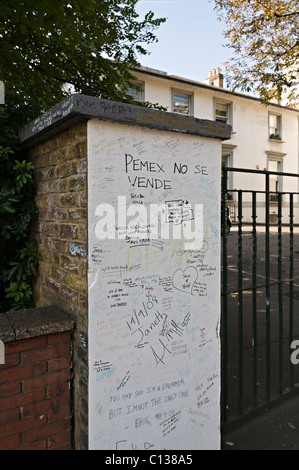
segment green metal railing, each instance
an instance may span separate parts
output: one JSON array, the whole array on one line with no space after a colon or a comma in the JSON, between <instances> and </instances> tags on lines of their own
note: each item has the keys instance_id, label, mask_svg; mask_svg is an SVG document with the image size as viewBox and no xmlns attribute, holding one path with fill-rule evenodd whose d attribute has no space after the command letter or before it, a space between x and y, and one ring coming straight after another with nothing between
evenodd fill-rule
<instances>
[{"instance_id":1,"label":"green metal railing","mask_svg":"<svg viewBox=\"0 0 299 470\"><path fill-rule=\"evenodd\" d=\"M294 262L298 262L299 274L299 257L294 258L294 198L299 192L270 192L270 179L272 174L281 179L286 187L285 178L299 178L299 174L232 168L223 168L222 195L222 215L227 211L227 204L234 204L237 210L232 232L227 235L227 224L226 217L222 217L222 414L222 426L229 424L296 389L299 379L299 366L294 366L290 360L290 345L298 331L299 340L299 313L294 315L294 304L296 284L294 284ZM255 174L257 178L264 178L264 190L232 190L227 188L227 172ZM270 208L275 205L277 213L277 222L270 226ZM228 193L233 195L233 201L228 200ZM244 221L244 209L248 218Z\"/></svg>"}]
</instances>

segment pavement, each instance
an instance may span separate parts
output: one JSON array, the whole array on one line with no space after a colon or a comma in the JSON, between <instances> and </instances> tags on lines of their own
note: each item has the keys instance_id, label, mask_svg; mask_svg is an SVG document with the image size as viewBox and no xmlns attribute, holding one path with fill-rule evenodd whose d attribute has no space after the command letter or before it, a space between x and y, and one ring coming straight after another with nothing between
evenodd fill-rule
<instances>
[{"instance_id":1,"label":"pavement","mask_svg":"<svg viewBox=\"0 0 299 470\"><path fill-rule=\"evenodd\" d=\"M287 398L283 398L277 403L240 423L231 429L222 431L222 446L221 450L299 450L299 389L298 392Z\"/></svg>"}]
</instances>

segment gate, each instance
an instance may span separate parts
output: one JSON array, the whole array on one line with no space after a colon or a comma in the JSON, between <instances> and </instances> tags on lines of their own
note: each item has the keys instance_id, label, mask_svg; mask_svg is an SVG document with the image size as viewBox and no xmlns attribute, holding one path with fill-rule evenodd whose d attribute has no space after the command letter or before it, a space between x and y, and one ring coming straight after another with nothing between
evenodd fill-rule
<instances>
[{"instance_id":1,"label":"gate","mask_svg":"<svg viewBox=\"0 0 299 470\"><path fill-rule=\"evenodd\" d=\"M226 216L222 221L222 314L221 318L222 352L222 427L232 423L249 414L298 389L299 379L299 367L290 355L295 352L293 340L299 340L299 231L297 227L295 210L298 206L298 192L278 191L283 187L290 189L298 188L299 174L232 168L223 168L222 195L222 215L229 206L233 224L228 235ZM247 189L251 178L255 189L227 190L228 173L246 176Z\"/></svg>"}]
</instances>

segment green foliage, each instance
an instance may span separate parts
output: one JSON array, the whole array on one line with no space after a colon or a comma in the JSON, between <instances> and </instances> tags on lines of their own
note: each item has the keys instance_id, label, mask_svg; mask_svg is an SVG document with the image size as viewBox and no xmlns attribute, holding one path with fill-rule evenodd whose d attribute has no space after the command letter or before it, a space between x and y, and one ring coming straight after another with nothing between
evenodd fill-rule
<instances>
[{"instance_id":1,"label":"green foliage","mask_svg":"<svg viewBox=\"0 0 299 470\"><path fill-rule=\"evenodd\" d=\"M0 268L0 312L15 309L26 308L32 306L32 295L31 286L32 280L36 273L38 259L40 259L35 242L29 240L31 222L36 210L34 203L32 174L33 166L30 162L16 160L14 151L7 147L0 146L0 257L1 261Z\"/></svg>"},{"instance_id":2,"label":"green foliage","mask_svg":"<svg viewBox=\"0 0 299 470\"><path fill-rule=\"evenodd\" d=\"M299 96L298 82L299 76L299 13L298 0L214 0L215 8L219 15L219 19L225 22L226 28L224 35L228 40L228 47L232 48L234 55L227 65L228 83L234 89L240 89L246 92L255 91L265 103L269 102L273 98L278 99L282 98L290 105L297 105Z\"/></svg>"},{"instance_id":3,"label":"green foliage","mask_svg":"<svg viewBox=\"0 0 299 470\"><path fill-rule=\"evenodd\" d=\"M72 86L74 91L85 94L115 100L132 102L132 98L126 94L127 87L132 85L133 78L130 72L130 67L139 65L137 58L147 53L144 45L157 41L155 31L166 19L155 19L153 12L148 12L142 20L134 9L138 0L41 0L37 2L32 0L7 0L1 2L0 15L0 79L5 83L5 90L18 110L22 102L27 105L27 121L32 118L33 110L41 112L59 102L69 94L66 83ZM21 120L25 117L22 113Z\"/></svg>"},{"instance_id":4,"label":"green foliage","mask_svg":"<svg viewBox=\"0 0 299 470\"><path fill-rule=\"evenodd\" d=\"M20 282L11 282L9 288L5 289L7 299L12 299L13 310L18 310L32 306L31 305L31 299L32 293L31 288L29 284L22 281Z\"/></svg>"},{"instance_id":5,"label":"green foliage","mask_svg":"<svg viewBox=\"0 0 299 470\"><path fill-rule=\"evenodd\" d=\"M30 240L30 226L36 210L34 203L34 189L32 177L33 166L25 160L19 147L18 132L23 126L66 97L71 91L114 100L135 103L126 90L135 84L130 69L139 65L138 57L147 53L144 45L157 41L155 31L166 19L156 19L150 10L142 20L135 10L137 0L2 0L0 10L0 79L5 85L5 106L0 106L0 299L0 311L30 307L32 300L32 280L36 272L39 257L35 243ZM160 108L157 104L146 103L145 106Z\"/></svg>"}]
</instances>

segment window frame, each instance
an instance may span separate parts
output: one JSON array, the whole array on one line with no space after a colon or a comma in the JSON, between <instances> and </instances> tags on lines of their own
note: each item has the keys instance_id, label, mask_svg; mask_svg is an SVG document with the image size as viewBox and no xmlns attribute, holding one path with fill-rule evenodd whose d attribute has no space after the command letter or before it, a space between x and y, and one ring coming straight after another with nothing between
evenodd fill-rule
<instances>
[{"instance_id":1,"label":"window frame","mask_svg":"<svg viewBox=\"0 0 299 470\"><path fill-rule=\"evenodd\" d=\"M222 143L221 156L221 164L223 168L223 162L225 158L226 162L226 166L225 164L224 167L229 167L233 168L234 164L234 151L237 147L237 145L223 144ZM234 173L232 172L228 172L227 177L227 188L228 192L233 189L233 183ZM228 199L234 200L235 198L235 194L233 191ZM223 173L221 177L222 179L223 177Z\"/></svg>"},{"instance_id":2,"label":"window frame","mask_svg":"<svg viewBox=\"0 0 299 470\"><path fill-rule=\"evenodd\" d=\"M268 114L268 139L271 141L276 141L281 142L282 140L282 114L269 111ZM277 118L277 122L278 128L277 126L278 132L278 134L275 134L271 133L270 120L272 116L275 116Z\"/></svg>"},{"instance_id":3,"label":"window frame","mask_svg":"<svg viewBox=\"0 0 299 470\"><path fill-rule=\"evenodd\" d=\"M228 112L227 121L225 122L220 120L216 122L218 122L221 122L227 124L231 126L233 126L233 102L228 100L224 100L220 98L216 97L214 97L213 100L213 119L216 121L216 115L217 105L218 103L224 105L228 106Z\"/></svg>"},{"instance_id":4,"label":"window frame","mask_svg":"<svg viewBox=\"0 0 299 470\"><path fill-rule=\"evenodd\" d=\"M267 157L267 168L269 169L270 165L270 161L276 162L277 164L277 172L283 172L283 168L284 158L286 155L285 153L266 151ZM277 191L279 192L283 192L283 177L279 174L277 177ZM276 201L275 197L271 198L270 196L270 201ZM274 179L270 177L273 175L269 175L269 179ZM284 198L284 196L282 196L282 201Z\"/></svg>"},{"instance_id":5,"label":"window frame","mask_svg":"<svg viewBox=\"0 0 299 470\"><path fill-rule=\"evenodd\" d=\"M194 116L194 93L186 90L172 88L171 91L171 108L173 113L179 114L187 116ZM189 113L183 113L175 110L174 102L174 98L176 94L178 95L187 96L188 98Z\"/></svg>"},{"instance_id":6,"label":"window frame","mask_svg":"<svg viewBox=\"0 0 299 470\"><path fill-rule=\"evenodd\" d=\"M131 87L129 87L126 91L126 93L130 95L135 101L140 102L144 102L145 100L145 82L140 80L135 80L137 81L131 82L140 87L140 92L139 90L140 96L137 100L133 94L128 91L130 90L136 90Z\"/></svg>"}]
</instances>

